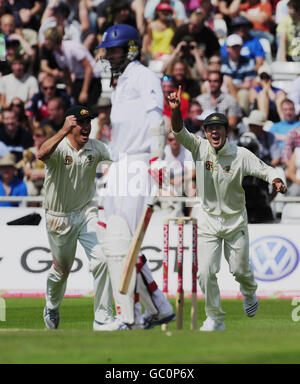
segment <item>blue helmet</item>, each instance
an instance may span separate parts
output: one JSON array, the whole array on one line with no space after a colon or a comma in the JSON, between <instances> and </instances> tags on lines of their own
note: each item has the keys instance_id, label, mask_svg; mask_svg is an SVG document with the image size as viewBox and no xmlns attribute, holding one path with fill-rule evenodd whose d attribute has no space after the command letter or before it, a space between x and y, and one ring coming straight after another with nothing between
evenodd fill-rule
<instances>
[{"instance_id":1,"label":"blue helmet","mask_svg":"<svg viewBox=\"0 0 300 384\"><path fill-rule=\"evenodd\" d=\"M104 32L101 44L97 48L123 47L128 47L134 43L136 44L140 49L142 45L140 36L138 30L131 26L126 24L118 24L110 27Z\"/></svg>"}]
</instances>

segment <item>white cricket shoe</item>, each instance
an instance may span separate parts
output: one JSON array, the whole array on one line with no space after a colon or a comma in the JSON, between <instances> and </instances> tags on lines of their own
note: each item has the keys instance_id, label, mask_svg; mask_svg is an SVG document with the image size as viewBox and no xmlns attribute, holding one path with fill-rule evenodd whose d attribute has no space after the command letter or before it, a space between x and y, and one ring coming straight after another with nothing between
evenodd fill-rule
<instances>
[{"instance_id":1,"label":"white cricket shoe","mask_svg":"<svg viewBox=\"0 0 300 384\"><path fill-rule=\"evenodd\" d=\"M43 314L43 318L47 329L52 329L50 330L57 329L59 324L60 318L58 309L53 310L45 306L44 309Z\"/></svg>"},{"instance_id":2,"label":"white cricket shoe","mask_svg":"<svg viewBox=\"0 0 300 384\"><path fill-rule=\"evenodd\" d=\"M219 322L208 317L203 323L202 328L201 326L200 331L208 331L206 332L213 331L224 331L225 329L225 325L223 321L219 321Z\"/></svg>"},{"instance_id":3,"label":"white cricket shoe","mask_svg":"<svg viewBox=\"0 0 300 384\"><path fill-rule=\"evenodd\" d=\"M144 329L144 324L132 324L132 325L122 322L118 319L115 319L115 320L109 323L101 323L94 320L93 326L93 330L96 331L108 331L127 330L140 329Z\"/></svg>"},{"instance_id":4,"label":"white cricket shoe","mask_svg":"<svg viewBox=\"0 0 300 384\"><path fill-rule=\"evenodd\" d=\"M258 309L258 299L256 295L254 295L254 296L250 298L248 297L244 297L243 305L245 314L249 317L254 317Z\"/></svg>"}]
</instances>

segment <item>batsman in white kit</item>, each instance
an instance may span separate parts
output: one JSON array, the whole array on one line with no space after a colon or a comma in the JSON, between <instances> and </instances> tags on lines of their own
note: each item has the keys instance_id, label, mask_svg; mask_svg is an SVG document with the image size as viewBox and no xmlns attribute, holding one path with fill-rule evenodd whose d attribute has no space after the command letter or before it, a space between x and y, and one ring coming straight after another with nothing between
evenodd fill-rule
<instances>
[{"instance_id":1,"label":"batsman in white kit","mask_svg":"<svg viewBox=\"0 0 300 384\"><path fill-rule=\"evenodd\" d=\"M166 132L162 117L163 105L163 96L159 78L150 70L140 63L141 40L138 31L129 25L119 24L111 27L104 33L102 41L98 48L104 50L104 58L110 67L112 75L112 84L114 76L118 78L116 87L112 93L112 108L111 113L112 135L111 151L113 163L108 172L107 193L103 203L105 216L107 221L106 234L103 247L107 256L117 314L115 329L149 329L157 325L169 322L175 318L174 310L153 279L151 271L144 255L139 254L136 266L129 287L127 294L120 294L119 289L124 263L124 259L147 202L151 186L151 172L157 176L160 183L162 174L161 160L164 155ZM102 326L95 323L93 328L101 330ZM143 314L141 303L146 310Z\"/></svg>"},{"instance_id":2,"label":"batsman in white kit","mask_svg":"<svg viewBox=\"0 0 300 384\"><path fill-rule=\"evenodd\" d=\"M227 138L228 122L226 116L220 113L210 114L203 122L206 139L193 135L184 127L180 110L180 103L181 87L178 92L174 92L169 95L169 104L172 109L172 129L177 140L191 152L196 165L196 189L200 204L198 219L198 263L199 283L205 299L205 311L207 317L200 330L204 331L225 330L224 322L225 314L221 307L220 294L216 275L219 271L223 246L224 248L224 255L229 265L230 271L240 285L240 290L244 297L243 305L245 314L250 317L254 316L258 308L258 299L256 295L257 285L249 259L249 242L247 216L245 204L245 193L242 187L243 177L250 175L260 178L270 183L276 192L285 193L287 189L274 168L267 165L247 149L229 142Z\"/></svg>"},{"instance_id":3,"label":"batsman in white kit","mask_svg":"<svg viewBox=\"0 0 300 384\"><path fill-rule=\"evenodd\" d=\"M68 277L74 261L78 240L83 247L90 262L90 270L93 276L95 293L94 304L94 316L97 323L102 324L104 329L114 323L112 290L105 256L99 243L98 236L101 229L98 223L98 206L92 200L95 193L95 179L97 165L101 162L111 164L111 159L109 151L105 144L97 140L89 139L92 117L89 110L82 106L73 106L67 110L64 125L55 135L43 143L38 153L38 158L46 163L46 175L44 184L45 190L45 199L44 203L48 238L53 258L53 264L48 274L46 292L46 305L44 309L44 321L48 329L57 329L60 321L59 308L65 293Z\"/></svg>"}]
</instances>

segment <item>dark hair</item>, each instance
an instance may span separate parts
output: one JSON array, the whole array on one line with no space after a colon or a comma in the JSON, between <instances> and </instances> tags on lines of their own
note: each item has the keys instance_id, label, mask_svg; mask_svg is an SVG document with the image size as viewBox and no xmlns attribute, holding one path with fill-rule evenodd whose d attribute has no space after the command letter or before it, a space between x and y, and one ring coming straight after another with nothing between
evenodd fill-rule
<instances>
[{"instance_id":1,"label":"dark hair","mask_svg":"<svg viewBox=\"0 0 300 384\"><path fill-rule=\"evenodd\" d=\"M223 73L219 71L213 70L214 71L209 71L208 74L208 78L209 76L209 75L213 74L217 74L219 77L220 83L223 83L223 79L224 77Z\"/></svg>"},{"instance_id":2,"label":"dark hair","mask_svg":"<svg viewBox=\"0 0 300 384\"><path fill-rule=\"evenodd\" d=\"M299 12L300 10L300 5L299 0L289 0L287 4L288 7L292 8L297 12Z\"/></svg>"}]
</instances>

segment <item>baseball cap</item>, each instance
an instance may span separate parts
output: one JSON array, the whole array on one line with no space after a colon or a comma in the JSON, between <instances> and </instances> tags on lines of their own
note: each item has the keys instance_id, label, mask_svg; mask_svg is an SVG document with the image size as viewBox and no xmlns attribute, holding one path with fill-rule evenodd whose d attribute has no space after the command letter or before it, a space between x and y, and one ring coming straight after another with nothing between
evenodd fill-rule
<instances>
[{"instance_id":1,"label":"baseball cap","mask_svg":"<svg viewBox=\"0 0 300 384\"><path fill-rule=\"evenodd\" d=\"M73 115L76 117L77 121L82 121L86 119L92 119L92 115L88 109L84 106L80 105L76 105L71 107L66 111L65 116L66 117L72 115Z\"/></svg>"},{"instance_id":2,"label":"baseball cap","mask_svg":"<svg viewBox=\"0 0 300 384\"><path fill-rule=\"evenodd\" d=\"M248 124L255 125L263 127L265 124L267 120L266 116L264 112L259 110L252 110L248 118L245 118L246 123Z\"/></svg>"},{"instance_id":3,"label":"baseball cap","mask_svg":"<svg viewBox=\"0 0 300 384\"><path fill-rule=\"evenodd\" d=\"M158 4L156 8L157 11L164 11L162 10L168 11L172 11L173 9L169 3L165 2L162 2Z\"/></svg>"},{"instance_id":4,"label":"baseball cap","mask_svg":"<svg viewBox=\"0 0 300 384\"><path fill-rule=\"evenodd\" d=\"M204 128L207 126L216 124L223 125L227 128L226 129L228 128L228 121L225 115L221 113L215 112L206 117L203 124Z\"/></svg>"},{"instance_id":5,"label":"baseball cap","mask_svg":"<svg viewBox=\"0 0 300 384\"><path fill-rule=\"evenodd\" d=\"M229 36L226 41L227 46L231 47L234 46L238 45L241 46L243 45L243 41L241 37L237 34L233 34Z\"/></svg>"},{"instance_id":6,"label":"baseball cap","mask_svg":"<svg viewBox=\"0 0 300 384\"><path fill-rule=\"evenodd\" d=\"M253 25L246 17L242 16L236 16L232 21L231 26L232 28L236 28L242 26L247 26L251 28L253 27Z\"/></svg>"}]
</instances>

